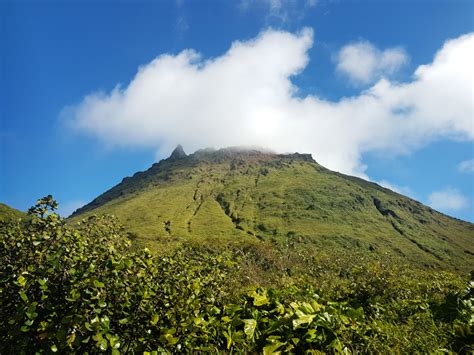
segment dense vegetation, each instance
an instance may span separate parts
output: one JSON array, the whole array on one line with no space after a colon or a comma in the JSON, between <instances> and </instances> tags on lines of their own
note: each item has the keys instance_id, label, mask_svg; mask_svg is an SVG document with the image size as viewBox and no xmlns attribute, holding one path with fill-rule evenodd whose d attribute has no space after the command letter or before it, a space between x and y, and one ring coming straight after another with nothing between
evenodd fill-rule
<instances>
[{"instance_id":1,"label":"dense vegetation","mask_svg":"<svg viewBox=\"0 0 474 355\"><path fill-rule=\"evenodd\" d=\"M55 214L56 203L49 195L32 207L26 220L1 222L0 230L0 353L60 352L81 353L107 352L116 354L134 351L138 353L203 351L210 352L296 352L311 349L315 352L418 352L451 351L465 353L473 350L474 302L473 283L465 277L447 272L417 268L394 256L355 252L308 254L288 239L284 244L273 240L266 244L247 243L235 244L226 250L199 245L176 249L168 254L157 254L133 246L129 236L112 216L91 217L71 226Z\"/></svg>"}]
</instances>

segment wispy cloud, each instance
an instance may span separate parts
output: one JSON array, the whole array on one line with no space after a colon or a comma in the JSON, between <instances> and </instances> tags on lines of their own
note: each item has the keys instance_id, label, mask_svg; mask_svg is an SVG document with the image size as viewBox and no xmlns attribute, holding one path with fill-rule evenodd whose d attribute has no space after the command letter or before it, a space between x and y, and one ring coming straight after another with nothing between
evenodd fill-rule
<instances>
[{"instance_id":1,"label":"wispy cloud","mask_svg":"<svg viewBox=\"0 0 474 355\"><path fill-rule=\"evenodd\" d=\"M181 35L182 35L190 28L189 21L188 21L186 16L185 15L185 1L183 0L175 0L175 5L177 9L178 13L178 16L175 23L175 28L177 32Z\"/></svg>"},{"instance_id":2,"label":"wispy cloud","mask_svg":"<svg viewBox=\"0 0 474 355\"><path fill-rule=\"evenodd\" d=\"M443 211L451 211L460 210L469 206L468 201L466 197L460 193L457 189L450 187L446 187L445 189L431 193L428 197L428 201L429 205L435 209Z\"/></svg>"},{"instance_id":3,"label":"wispy cloud","mask_svg":"<svg viewBox=\"0 0 474 355\"><path fill-rule=\"evenodd\" d=\"M365 177L362 155L367 152L387 152L398 154L410 152L434 140L445 139L474 140L472 88L474 53L474 33L445 42L431 63L417 67L412 81L402 84L383 79L358 95L336 101L325 100L311 95L303 97L294 94L299 90L290 80L303 71L309 62L308 51L313 42L313 31L307 28L297 33L268 30L251 40L234 42L227 52L216 58L203 59L195 50L185 50L176 55L163 54L141 68L131 82L124 87L118 86L109 93L100 92L88 95L80 103L65 110L64 115L76 130L92 133L109 145L147 146L166 154L179 142L189 151L208 146L220 147L238 145L264 146L279 152L295 151L312 153L316 160L331 169Z\"/></svg>"},{"instance_id":4,"label":"wispy cloud","mask_svg":"<svg viewBox=\"0 0 474 355\"><path fill-rule=\"evenodd\" d=\"M391 190L398 193L408 196L413 197L413 191L407 186L400 186L396 184L394 184L386 180L382 180L378 181L374 181L381 186Z\"/></svg>"},{"instance_id":5,"label":"wispy cloud","mask_svg":"<svg viewBox=\"0 0 474 355\"><path fill-rule=\"evenodd\" d=\"M407 53L400 47L391 48L384 50L380 50L367 41L359 41L347 45L342 48L337 55L337 65L336 70L340 73L348 77L354 84L367 84L372 83L382 77L389 76L396 72L409 61Z\"/></svg>"},{"instance_id":6,"label":"wispy cloud","mask_svg":"<svg viewBox=\"0 0 474 355\"><path fill-rule=\"evenodd\" d=\"M465 173L473 173L474 171L474 159L469 159L471 160L466 160L459 163L458 168L459 171Z\"/></svg>"},{"instance_id":7,"label":"wispy cloud","mask_svg":"<svg viewBox=\"0 0 474 355\"><path fill-rule=\"evenodd\" d=\"M318 0L240 0L239 4L239 8L245 12L254 10L255 9L259 9L264 10L267 22L271 22L275 21L283 23L286 23L296 19L298 20L304 17L309 9L315 8L318 4Z\"/></svg>"},{"instance_id":8,"label":"wispy cloud","mask_svg":"<svg viewBox=\"0 0 474 355\"><path fill-rule=\"evenodd\" d=\"M181 33L183 33L187 31L189 29L189 25L187 19L182 15L178 17L176 21L176 30Z\"/></svg>"}]
</instances>

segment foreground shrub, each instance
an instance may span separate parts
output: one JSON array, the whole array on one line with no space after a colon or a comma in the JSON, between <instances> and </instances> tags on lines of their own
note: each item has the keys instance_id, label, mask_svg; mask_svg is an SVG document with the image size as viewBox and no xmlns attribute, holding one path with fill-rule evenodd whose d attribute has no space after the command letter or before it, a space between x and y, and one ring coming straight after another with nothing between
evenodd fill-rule
<instances>
[{"instance_id":1,"label":"foreground shrub","mask_svg":"<svg viewBox=\"0 0 474 355\"><path fill-rule=\"evenodd\" d=\"M147 250L135 253L130 251L130 241L124 237L120 227L112 217L92 217L78 225L77 229L69 228L53 211L57 206L50 196L39 201L37 206L30 210L30 218L24 223L5 223L1 226L0 257L0 345L6 353L29 352L34 348L53 352L74 350L78 352L110 350L114 352L176 346L199 349L216 336L205 324L220 311L216 306L226 268L231 263L221 258L196 255L189 251L180 251L169 257L153 258Z\"/></svg>"},{"instance_id":2,"label":"foreground shrub","mask_svg":"<svg viewBox=\"0 0 474 355\"><path fill-rule=\"evenodd\" d=\"M85 353L216 352L261 353L319 351L332 353L363 352L399 352L404 353L446 351L466 353L473 351L474 301L473 282L466 288L459 288L457 279L447 272L413 273L404 278L395 264L377 260L364 263L359 259L342 263L339 257L331 263L307 264L320 274L319 279L331 282L301 284L276 290L257 287L245 291L234 279L246 274L241 262L251 260L246 253L240 259L210 250L186 248L165 256L154 256L148 250L134 251L122 228L113 217L92 217L71 228L53 212L58 206L50 195L31 208L25 221L0 223L0 353ZM330 286L327 293L321 285Z\"/></svg>"}]
</instances>

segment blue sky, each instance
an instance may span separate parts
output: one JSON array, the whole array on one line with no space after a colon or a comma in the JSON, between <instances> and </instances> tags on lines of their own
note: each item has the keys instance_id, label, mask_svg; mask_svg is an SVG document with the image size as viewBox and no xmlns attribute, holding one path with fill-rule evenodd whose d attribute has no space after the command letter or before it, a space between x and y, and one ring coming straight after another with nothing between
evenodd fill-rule
<instances>
[{"instance_id":1,"label":"blue sky","mask_svg":"<svg viewBox=\"0 0 474 355\"><path fill-rule=\"evenodd\" d=\"M324 165L336 170L361 176L393 188L452 216L474 222L473 151L473 95L472 72L461 57L471 58L474 52L472 34L474 6L471 1L320 1L287 0L203 1L174 1L119 2L99 1L36 1L0 2L0 40L2 47L0 58L0 200L23 211L45 194L54 194L66 215L138 170L144 170L157 160L166 157L178 142L188 151L208 146L257 144L281 151L306 151Z\"/></svg>"}]
</instances>

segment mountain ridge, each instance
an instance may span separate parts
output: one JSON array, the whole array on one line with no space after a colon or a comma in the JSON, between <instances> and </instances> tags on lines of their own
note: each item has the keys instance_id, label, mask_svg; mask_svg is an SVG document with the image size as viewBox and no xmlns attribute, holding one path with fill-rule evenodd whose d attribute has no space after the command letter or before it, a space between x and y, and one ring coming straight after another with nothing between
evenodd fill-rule
<instances>
[{"instance_id":1,"label":"mountain ridge","mask_svg":"<svg viewBox=\"0 0 474 355\"><path fill-rule=\"evenodd\" d=\"M70 216L73 217L90 210L98 207L107 202L108 198L102 199L101 197L106 196L108 192L112 191L119 186L134 178L145 176L150 173L154 173L166 163L170 163L175 162L181 159L188 158L195 160L209 160L213 161L226 159L230 159L258 157L266 159L273 157L284 157L309 161L316 163L311 154L292 153L290 154L278 154L270 150L260 148L239 146L223 148L217 150L213 148L206 148L200 149L191 154L187 155L182 147L179 143L169 157L153 164L150 168L144 171L137 171L134 175L123 178L121 182L105 192L89 203L75 210Z\"/></svg>"},{"instance_id":2,"label":"mountain ridge","mask_svg":"<svg viewBox=\"0 0 474 355\"><path fill-rule=\"evenodd\" d=\"M158 250L190 242L207 245L271 242L286 243L291 240L316 250L339 250L358 249L398 255L422 266L466 270L474 268L472 241L474 234L474 225L442 214L423 204L372 182L328 170L317 163L310 154L281 154L249 148L234 148L216 150L206 149L187 155L180 149L178 154L154 164L148 169L125 178L120 183L74 213L71 220L92 214L110 213L118 216L130 232L140 243L150 245Z\"/></svg>"}]
</instances>

